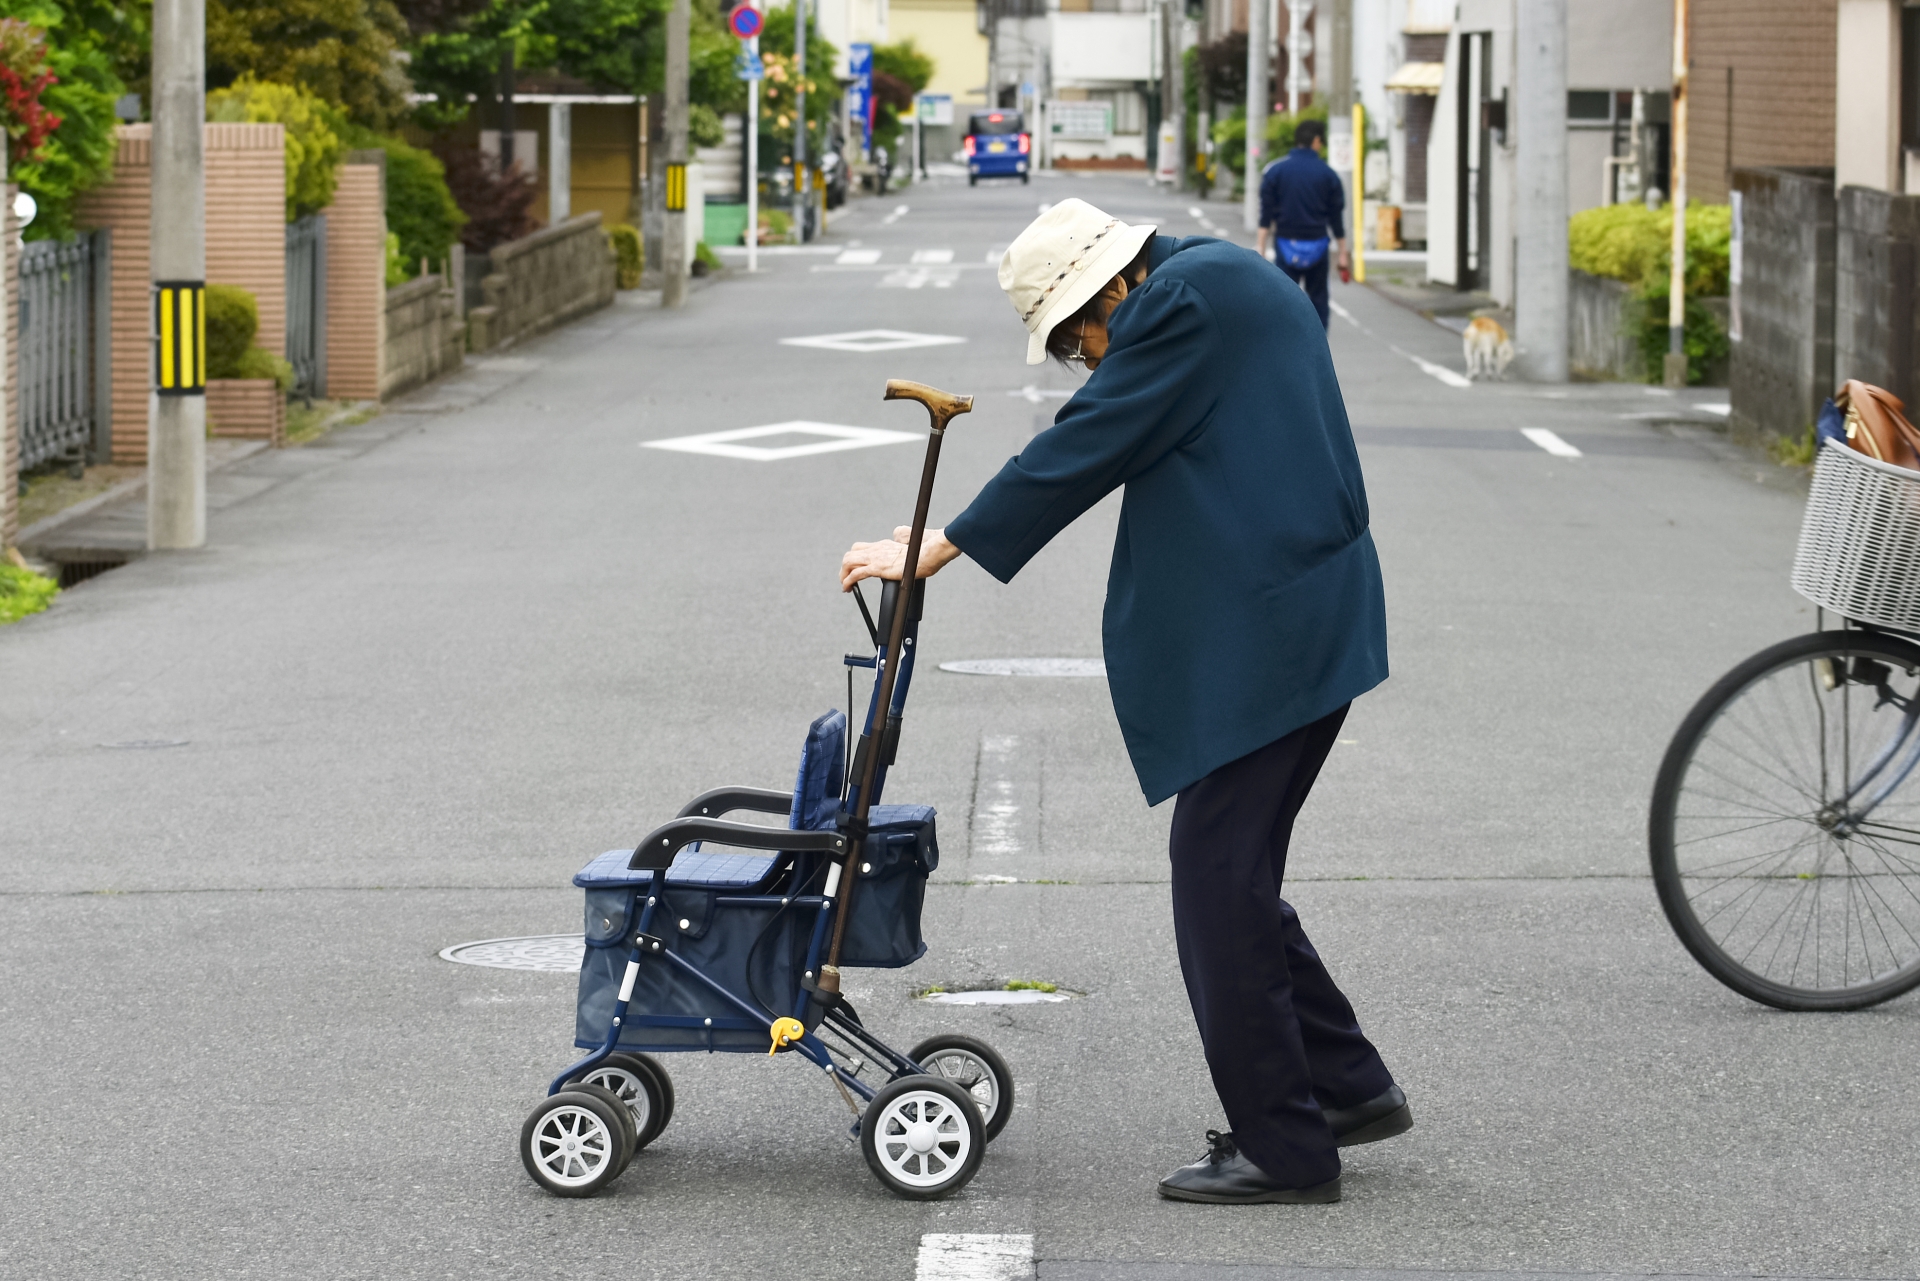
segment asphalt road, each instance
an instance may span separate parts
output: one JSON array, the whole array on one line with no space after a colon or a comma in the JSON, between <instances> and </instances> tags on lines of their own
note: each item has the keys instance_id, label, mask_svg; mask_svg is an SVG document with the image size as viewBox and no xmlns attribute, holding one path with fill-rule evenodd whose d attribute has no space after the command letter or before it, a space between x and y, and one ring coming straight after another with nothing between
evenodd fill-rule
<instances>
[{"instance_id":1,"label":"asphalt road","mask_svg":"<svg viewBox=\"0 0 1920 1281\"><path fill-rule=\"evenodd\" d=\"M764 256L761 274L713 280L672 316L643 295L423 391L369 423L223 473L206 551L149 558L85 584L0 639L0 1277L536 1277L1017 1276L1027 1237L1042 1279L1372 1281L1418 1275L1900 1277L1920 1276L1920 1096L1900 1085L1920 1032L1914 998L1852 1016L1781 1015L1748 1004L1697 970L1665 927L1646 876L1642 823L1657 756L1689 702L1737 658L1813 623L1785 580L1801 500L1792 486L1703 431L1702 397L1623 387L1460 386L1454 336L1362 287L1340 288L1331 339L1360 443L1388 589L1393 679L1357 704L1297 836L1292 898L1414 1103L1412 1134L1346 1154L1346 1200L1334 1207L1207 1208L1159 1201L1153 1183L1220 1124L1173 957L1164 845L1171 806L1144 806L1101 681L943 674L934 663L973 657L1094 657L1116 499L1072 527L1008 587L959 561L929 591L921 664L890 799L938 805L944 860L927 900L928 958L849 982L867 1022L904 1045L941 1028L978 1032L1003 1050L1020 1083L1016 1116L968 1190L930 1206L893 1200L847 1144L845 1105L793 1058L674 1056L677 1119L605 1196L573 1203L537 1191L514 1155L519 1121L572 1050L570 977L448 964L437 952L465 940L578 931L574 870L718 783L785 784L809 719L846 697L840 658L864 633L834 580L840 550L906 519L921 458L912 442L762 460L642 448L643 442L793 422L920 433L922 410L879 400L886 377L910 377L978 397L949 435L933 515L943 521L1047 420L1078 378L1021 362L1024 338L989 265L1041 203L1074 194L1181 235L1206 230L1189 205L1122 178L1046 177L1027 187L941 181L850 209L823 251ZM1018 1010L927 1005L914 990L1016 978L1053 980L1077 999ZM943 1233L1012 1240L1013 1271L942 1271ZM872 329L965 340L863 353L783 342ZM1522 429L1547 428L1582 456L1549 454ZM742 442L775 450L826 438L790 433Z\"/></svg>"}]
</instances>

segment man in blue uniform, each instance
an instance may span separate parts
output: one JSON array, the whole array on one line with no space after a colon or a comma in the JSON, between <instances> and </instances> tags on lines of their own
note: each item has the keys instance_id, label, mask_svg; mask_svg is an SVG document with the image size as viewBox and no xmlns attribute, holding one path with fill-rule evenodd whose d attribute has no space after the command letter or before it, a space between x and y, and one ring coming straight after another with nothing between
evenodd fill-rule
<instances>
[{"instance_id":1,"label":"man in blue uniform","mask_svg":"<svg viewBox=\"0 0 1920 1281\"><path fill-rule=\"evenodd\" d=\"M1319 120L1307 120L1296 126L1293 150L1264 170L1260 190L1260 225L1257 235L1258 252L1265 258L1270 235L1275 241L1275 260L1284 272L1307 292L1324 328L1329 324L1328 290L1330 247L1337 249L1337 263L1344 281L1351 267L1344 231L1344 191L1338 174L1321 159L1325 149L1325 125Z\"/></svg>"},{"instance_id":2,"label":"man in blue uniform","mask_svg":"<svg viewBox=\"0 0 1920 1281\"><path fill-rule=\"evenodd\" d=\"M1229 1133L1209 1132L1209 1153L1161 1181L1162 1195L1187 1201L1320 1203L1340 1198L1338 1147L1386 1138L1412 1127L1406 1100L1280 893L1291 829L1353 699L1386 679L1384 598L1361 472L1324 335L1301 291L1234 244L1202 237L1177 240L1124 224L1075 198L1047 211L1008 248L999 277L1029 331L1028 361L1081 360L1093 376L945 530L927 530L919 571L929 575L963 553L1006 582L1055 535L1117 487L1126 489L1109 577L1103 633L1111 699L1147 802L1179 796L1169 840L1179 959ZM906 529L889 541L855 544L842 561L842 585L902 575Z\"/></svg>"}]
</instances>

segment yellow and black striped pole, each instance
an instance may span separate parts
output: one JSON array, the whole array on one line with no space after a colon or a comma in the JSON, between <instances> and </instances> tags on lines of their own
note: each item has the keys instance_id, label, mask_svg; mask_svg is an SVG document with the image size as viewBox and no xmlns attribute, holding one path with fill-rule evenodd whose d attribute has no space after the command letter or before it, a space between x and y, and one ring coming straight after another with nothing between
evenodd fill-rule
<instances>
[{"instance_id":1,"label":"yellow and black striped pole","mask_svg":"<svg viewBox=\"0 0 1920 1281\"><path fill-rule=\"evenodd\" d=\"M161 396L204 396L206 383L206 347L205 284L201 281L161 281L155 285L156 391Z\"/></svg>"},{"instance_id":2,"label":"yellow and black striped pole","mask_svg":"<svg viewBox=\"0 0 1920 1281\"><path fill-rule=\"evenodd\" d=\"M683 163L670 163L666 166L665 209L669 212L684 212L687 207L687 165Z\"/></svg>"}]
</instances>

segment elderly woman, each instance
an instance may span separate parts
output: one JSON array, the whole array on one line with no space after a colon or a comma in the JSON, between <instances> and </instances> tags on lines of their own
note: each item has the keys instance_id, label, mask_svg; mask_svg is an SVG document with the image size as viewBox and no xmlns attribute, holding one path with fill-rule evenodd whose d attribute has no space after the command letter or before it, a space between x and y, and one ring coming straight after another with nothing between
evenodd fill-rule
<instances>
[{"instance_id":1,"label":"elderly woman","mask_svg":"<svg viewBox=\"0 0 1920 1281\"><path fill-rule=\"evenodd\" d=\"M1340 1199L1338 1147L1384 1139L1412 1127L1408 1103L1280 893L1292 826L1354 700L1387 677L1383 591L1358 461L1322 326L1301 289L1251 251L1217 239L1160 237L1071 198L1045 212L1007 249L998 277L1029 332L1028 364L1054 357L1084 364L1093 376L944 530L928 530L918 572L926 576L964 553L1004 583L1053 537L1117 486L1125 488L1105 607L1104 648L1114 709L1148 804L1178 796L1170 833L1173 909L1180 964L1229 1133L1209 1132L1210 1151L1160 1182L1165 1197L1215 1203L1325 1203ZM856 543L843 561L842 586L902 574L903 544Z\"/></svg>"}]
</instances>

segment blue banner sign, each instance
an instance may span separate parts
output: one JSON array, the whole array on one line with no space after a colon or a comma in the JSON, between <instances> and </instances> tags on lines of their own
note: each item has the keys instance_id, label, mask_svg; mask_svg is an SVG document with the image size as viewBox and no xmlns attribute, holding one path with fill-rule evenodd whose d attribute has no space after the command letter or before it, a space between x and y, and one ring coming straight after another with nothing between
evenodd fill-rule
<instances>
[{"instance_id":1,"label":"blue banner sign","mask_svg":"<svg viewBox=\"0 0 1920 1281\"><path fill-rule=\"evenodd\" d=\"M859 122L862 131L861 144L864 149L871 149L875 101L873 93L873 47L871 43L850 43L849 48L849 70L850 82L846 90L850 117Z\"/></svg>"}]
</instances>

